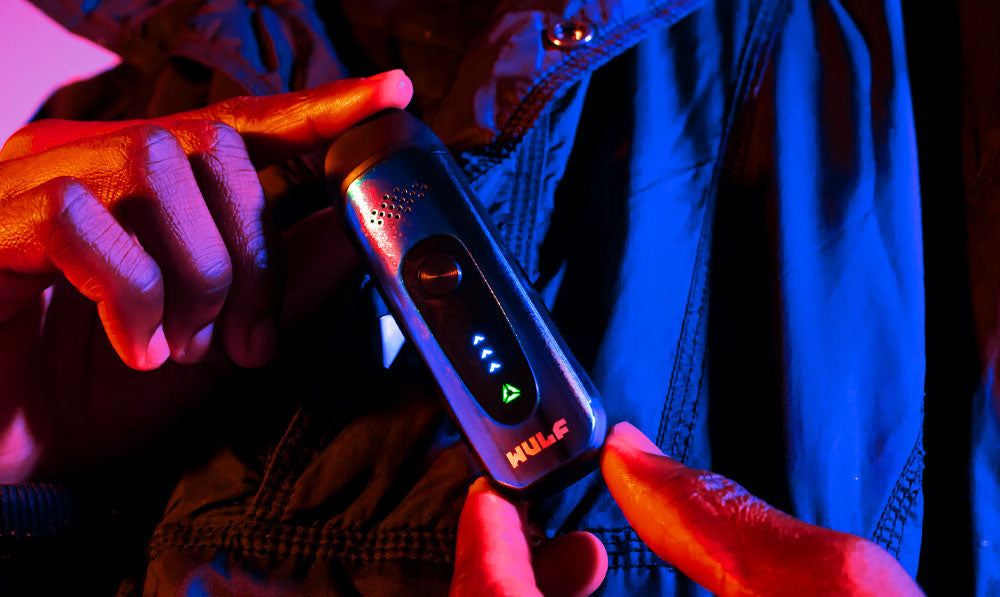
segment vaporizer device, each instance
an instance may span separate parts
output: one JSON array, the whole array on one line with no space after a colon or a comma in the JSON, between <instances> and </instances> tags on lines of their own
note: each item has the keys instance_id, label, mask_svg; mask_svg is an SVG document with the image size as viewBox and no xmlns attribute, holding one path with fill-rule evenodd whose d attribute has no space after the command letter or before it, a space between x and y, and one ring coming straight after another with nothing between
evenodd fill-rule
<instances>
[{"instance_id":1,"label":"vaporizer device","mask_svg":"<svg viewBox=\"0 0 1000 597\"><path fill-rule=\"evenodd\" d=\"M334 143L327 154L326 173L331 200L397 322L422 357L441 390L444 403L486 473L499 490L520 497L556 490L590 470L606 433L606 419L591 380L572 357L531 285L503 246L499 236L444 145L421 121L401 110L388 110L352 128Z\"/></svg>"}]
</instances>

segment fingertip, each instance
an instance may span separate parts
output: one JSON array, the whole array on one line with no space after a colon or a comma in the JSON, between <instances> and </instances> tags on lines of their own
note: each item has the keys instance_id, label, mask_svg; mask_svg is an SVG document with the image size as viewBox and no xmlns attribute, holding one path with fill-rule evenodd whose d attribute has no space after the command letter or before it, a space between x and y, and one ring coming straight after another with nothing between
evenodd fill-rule
<instances>
[{"instance_id":1,"label":"fingertip","mask_svg":"<svg viewBox=\"0 0 1000 597\"><path fill-rule=\"evenodd\" d=\"M172 358L175 362L183 364L190 364L199 362L204 359L210 348L214 331L214 323L209 323L193 335L186 345L179 351L175 354L172 353Z\"/></svg>"},{"instance_id":2,"label":"fingertip","mask_svg":"<svg viewBox=\"0 0 1000 597\"><path fill-rule=\"evenodd\" d=\"M647 437L636 427L627 422L620 422L611 429L608 435L605 446L613 448L632 450L636 450L650 454L662 456L663 452Z\"/></svg>"},{"instance_id":3,"label":"fingertip","mask_svg":"<svg viewBox=\"0 0 1000 597\"><path fill-rule=\"evenodd\" d=\"M140 354L137 359L136 368L140 370L150 370L155 369L162 365L170 356L170 348L165 335L162 324L157 326L146 347L145 352Z\"/></svg>"},{"instance_id":4,"label":"fingertip","mask_svg":"<svg viewBox=\"0 0 1000 597\"><path fill-rule=\"evenodd\" d=\"M632 424L622 422L616 425L610 430L600 457L600 470L613 497L629 518L629 512L637 507L641 510L649 505L640 496L649 496L648 490L665 478L688 470L683 464L666 455L650 440Z\"/></svg>"},{"instance_id":5,"label":"fingertip","mask_svg":"<svg viewBox=\"0 0 1000 597\"><path fill-rule=\"evenodd\" d=\"M376 96L377 102L387 107L405 108L412 99L414 90L412 82L402 69L395 69L378 74L365 80L377 83Z\"/></svg>"},{"instance_id":6,"label":"fingertip","mask_svg":"<svg viewBox=\"0 0 1000 597\"><path fill-rule=\"evenodd\" d=\"M533 566L538 587L544 595L551 597L556 596L583 596L593 594L604 581L608 568L608 559L606 547L596 536L588 532L578 531L550 539L535 549L533 555Z\"/></svg>"},{"instance_id":7,"label":"fingertip","mask_svg":"<svg viewBox=\"0 0 1000 597\"><path fill-rule=\"evenodd\" d=\"M480 525L486 520L503 521L507 524L519 526L522 520L524 507L521 503L513 502L496 491L484 477L479 477L469 488L463 508L463 517L467 514L470 521L478 519Z\"/></svg>"}]
</instances>

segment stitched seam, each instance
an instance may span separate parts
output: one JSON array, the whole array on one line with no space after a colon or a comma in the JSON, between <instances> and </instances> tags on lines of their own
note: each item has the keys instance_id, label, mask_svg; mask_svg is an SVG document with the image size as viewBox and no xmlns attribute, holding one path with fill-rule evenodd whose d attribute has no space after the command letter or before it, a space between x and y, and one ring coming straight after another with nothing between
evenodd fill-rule
<instances>
[{"instance_id":1,"label":"stitched seam","mask_svg":"<svg viewBox=\"0 0 1000 597\"><path fill-rule=\"evenodd\" d=\"M541 112L562 86L593 69L599 67L649 33L648 26L653 25L666 27L685 17L705 0L689 0L680 2L660 4L612 29L600 44L583 48L569 55L561 62L542 74L511 114L506 124L500 126L496 140L483 148L465 154L460 159L461 169L471 181L476 181L493 168L507 160L518 148L525 134L534 124Z\"/></svg>"},{"instance_id":2,"label":"stitched seam","mask_svg":"<svg viewBox=\"0 0 1000 597\"><path fill-rule=\"evenodd\" d=\"M656 438L657 445L668 450L682 461L686 462L701 397L705 370L707 366L703 336L706 332L705 317L708 307L709 247L714 218L715 201L720 178L730 164L727 157L731 151L742 152L744 123L739 116L750 110L759 88L758 82L764 70L776 32L777 16L785 3L778 0L769 5L765 2L759 10L740 57L740 75L727 116L725 128L720 141L712 179L705 192L705 214L695 256L695 263L669 383ZM697 394L691 396L691 376L697 358L701 358L697 382ZM673 421L678 421L671 439L669 448L664 444L668 428ZM683 383L683 392L678 400L676 389ZM684 374L683 382L678 379Z\"/></svg>"},{"instance_id":3,"label":"stitched seam","mask_svg":"<svg viewBox=\"0 0 1000 597\"><path fill-rule=\"evenodd\" d=\"M612 529L601 529L593 528L583 529L596 535L605 545L609 561L609 568L643 568L662 567L672 572L676 572L675 568L663 560L648 548L631 527L621 527Z\"/></svg>"},{"instance_id":4,"label":"stitched seam","mask_svg":"<svg viewBox=\"0 0 1000 597\"><path fill-rule=\"evenodd\" d=\"M525 143L522 143L517 154L515 171L520 174L511 178L511 192L507 199L510 205L511 224L505 232L508 247L523 267L525 264L522 253L523 238L525 233L525 224L524 217L526 210L524 204L528 202L533 184L535 144L536 131L532 131L525 136Z\"/></svg>"},{"instance_id":5,"label":"stitched seam","mask_svg":"<svg viewBox=\"0 0 1000 597\"><path fill-rule=\"evenodd\" d=\"M545 148L548 137L548 125L543 121L527 135L527 144L523 151L525 168L518 168L518 172L525 172L524 176L514 177L518 181L513 198L514 204L514 213L517 225L516 234L511 246L525 271L531 279L536 278L533 250L536 223L546 158Z\"/></svg>"},{"instance_id":6,"label":"stitched seam","mask_svg":"<svg viewBox=\"0 0 1000 597\"><path fill-rule=\"evenodd\" d=\"M403 559L448 563L452 563L456 537L455 532L402 529L373 531L367 533L345 529L308 527L275 523L258 523L249 532L236 522L198 522L167 525L158 529L150 541L148 551L151 560L166 548L195 549L222 549L250 557L268 557L314 559L336 558L365 561Z\"/></svg>"},{"instance_id":7,"label":"stitched seam","mask_svg":"<svg viewBox=\"0 0 1000 597\"><path fill-rule=\"evenodd\" d=\"M304 411L302 407L296 411L291 421L288 428L271 454L264 468L265 473L257 492L246 513L249 519L260 519L266 517L268 513L276 511L284 496L288 491L285 487L297 468L295 464L296 456L309 451L290 449L295 446L304 434L306 424Z\"/></svg>"},{"instance_id":8,"label":"stitched seam","mask_svg":"<svg viewBox=\"0 0 1000 597\"><path fill-rule=\"evenodd\" d=\"M303 421L301 433L287 444L283 444L280 448L288 453L287 472L274 492L273 497L273 503L270 509L273 518L277 518L287 510L296 481L315 459L323 447L328 444L339 429L328 424L318 425L314 423L314 418L307 414ZM309 409L307 404L303 409Z\"/></svg>"},{"instance_id":9,"label":"stitched seam","mask_svg":"<svg viewBox=\"0 0 1000 597\"><path fill-rule=\"evenodd\" d=\"M921 425L916 442L895 484L874 532L872 534L872 540L881 546L898 559L901 548L905 523L915 502L922 485L924 451L923 444L923 429Z\"/></svg>"},{"instance_id":10,"label":"stitched seam","mask_svg":"<svg viewBox=\"0 0 1000 597\"><path fill-rule=\"evenodd\" d=\"M689 14L696 7L703 4L705 0L683 0L675 2L667 2L654 7L644 14L633 17L612 29L600 44L584 47L570 54L561 62L542 75L539 82L532 87L521 102L514 110L506 123L500 127L499 140L510 140L522 137L535 121L542 110L563 85L595 67L605 63L638 38L647 34L645 28L651 24L669 26Z\"/></svg>"},{"instance_id":11,"label":"stitched seam","mask_svg":"<svg viewBox=\"0 0 1000 597\"><path fill-rule=\"evenodd\" d=\"M526 203L525 207L529 207L526 220L526 233L524 251L524 263L531 279L535 279L538 275L537 268L537 254L534 250L540 199L542 196L547 158L547 149L549 142L549 117L545 118L538 130L538 137L534 144L534 173L530 205Z\"/></svg>"},{"instance_id":12,"label":"stitched seam","mask_svg":"<svg viewBox=\"0 0 1000 597\"><path fill-rule=\"evenodd\" d=\"M764 64L768 62L776 35L775 29L779 10L785 3L781 0L777 0L770 11L763 17L763 26L768 33L765 37L765 42L755 54L755 58L748 81L748 88L743 100L747 109L744 113L750 110L755 103L764 71ZM694 436L693 430L696 422L699 408L703 403L703 386L707 370L707 360L704 356L705 348L702 348L701 365L694 395L694 402L684 427L683 442L680 451L681 458L686 461ZM746 150L746 133L748 126L736 126L727 144L735 150L725 152L721 169L724 176L743 161ZM702 287L701 308L699 319L703 319L708 309L708 283ZM702 329L699 338L704 336L706 330ZM730 161L729 156L734 156L735 161ZM678 442L675 436L675 448Z\"/></svg>"}]
</instances>

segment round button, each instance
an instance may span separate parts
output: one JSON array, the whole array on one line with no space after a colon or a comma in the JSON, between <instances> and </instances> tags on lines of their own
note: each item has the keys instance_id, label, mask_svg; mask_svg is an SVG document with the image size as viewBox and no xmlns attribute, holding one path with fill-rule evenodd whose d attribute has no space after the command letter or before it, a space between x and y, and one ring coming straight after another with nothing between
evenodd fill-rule
<instances>
[{"instance_id":1,"label":"round button","mask_svg":"<svg viewBox=\"0 0 1000 597\"><path fill-rule=\"evenodd\" d=\"M422 289L429 295L436 298L441 298L453 292L460 285L462 274L460 266L451 256L444 254L434 254L425 258L420 265L418 271L418 279Z\"/></svg>"},{"instance_id":2,"label":"round button","mask_svg":"<svg viewBox=\"0 0 1000 597\"><path fill-rule=\"evenodd\" d=\"M588 44L593 38L593 27L585 21L579 20L566 20L550 26L546 29L546 37L550 43L560 48L568 50Z\"/></svg>"}]
</instances>

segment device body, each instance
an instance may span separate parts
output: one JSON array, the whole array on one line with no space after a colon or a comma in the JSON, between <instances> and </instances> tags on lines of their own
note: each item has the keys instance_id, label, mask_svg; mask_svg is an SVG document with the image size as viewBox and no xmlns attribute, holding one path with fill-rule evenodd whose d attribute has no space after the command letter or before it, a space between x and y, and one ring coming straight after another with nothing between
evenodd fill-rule
<instances>
[{"instance_id":1,"label":"device body","mask_svg":"<svg viewBox=\"0 0 1000 597\"><path fill-rule=\"evenodd\" d=\"M389 110L358 125L340 137L328 151L326 169L332 204L341 213L346 229L366 261L386 303L401 328L415 346L438 383L446 405L484 470L500 490L521 497L554 490L589 471L606 434L606 419L592 382L572 357L530 284L499 242L499 237L445 147L421 121L401 110Z\"/></svg>"}]
</instances>

